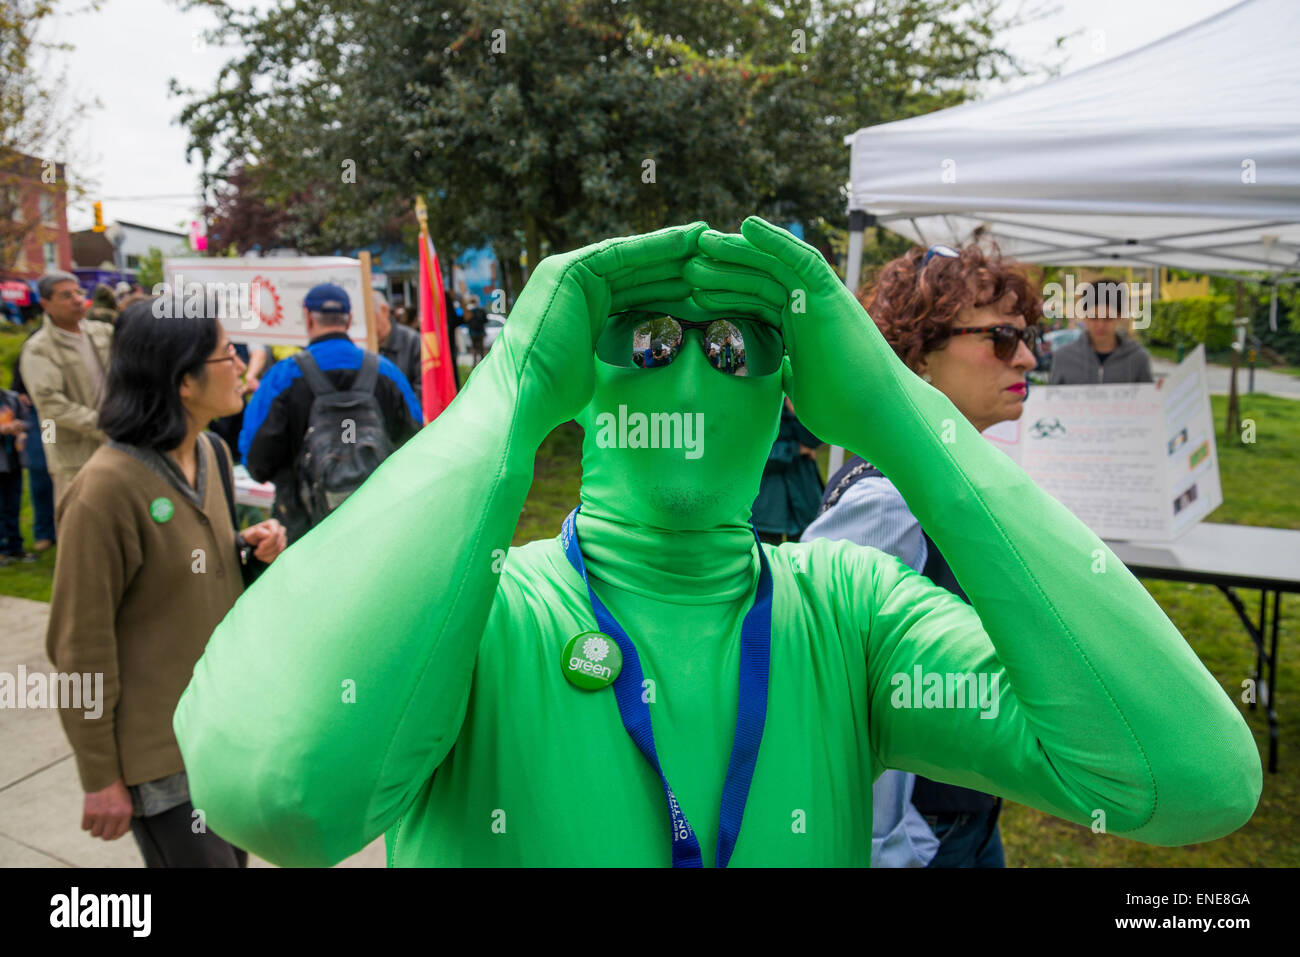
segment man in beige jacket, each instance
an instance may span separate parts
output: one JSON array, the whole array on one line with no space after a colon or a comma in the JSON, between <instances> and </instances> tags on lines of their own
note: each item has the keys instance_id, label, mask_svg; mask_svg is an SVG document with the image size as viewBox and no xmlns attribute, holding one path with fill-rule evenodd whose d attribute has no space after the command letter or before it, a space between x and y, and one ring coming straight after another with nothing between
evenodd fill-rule
<instances>
[{"instance_id":1,"label":"man in beige jacket","mask_svg":"<svg viewBox=\"0 0 1300 957\"><path fill-rule=\"evenodd\" d=\"M113 327L104 323L82 322L86 311L84 295L76 276L56 270L45 274L37 284L45 314L44 325L24 344L20 360L22 377L37 411L50 474L53 483L56 508L73 477L105 439L98 425L98 410L107 376Z\"/></svg>"}]
</instances>

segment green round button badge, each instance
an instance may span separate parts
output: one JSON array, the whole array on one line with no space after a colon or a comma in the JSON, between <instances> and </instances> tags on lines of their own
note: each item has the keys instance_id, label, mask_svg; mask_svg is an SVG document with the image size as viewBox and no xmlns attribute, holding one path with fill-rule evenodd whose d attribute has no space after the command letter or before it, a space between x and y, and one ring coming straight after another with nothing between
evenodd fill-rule
<instances>
[{"instance_id":1,"label":"green round button badge","mask_svg":"<svg viewBox=\"0 0 1300 957\"><path fill-rule=\"evenodd\" d=\"M173 517L174 511L174 505L167 497L158 497L152 501L149 507L150 514L154 521L161 524L167 522Z\"/></svg>"},{"instance_id":2,"label":"green round button badge","mask_svg":"<svg viewBox=\"0 0 1300 957\"><path fill-rule=\"evenodd\" d=\"M602 633L593 631L578 634L571 638L565 646L562 663L562 670L566 679L576 687L585 690L599 690L611 685L621 672L622 662L621 652L615 640Z\"/></svg>"}]
</instances>

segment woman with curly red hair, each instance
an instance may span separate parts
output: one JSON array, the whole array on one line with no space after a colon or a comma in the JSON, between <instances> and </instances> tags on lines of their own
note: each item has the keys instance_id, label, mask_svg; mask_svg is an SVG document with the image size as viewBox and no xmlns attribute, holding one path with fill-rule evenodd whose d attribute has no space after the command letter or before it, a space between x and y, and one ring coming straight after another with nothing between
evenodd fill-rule
<instances>
[{"instance_id":1,"label":"woman with curly red hair","mask_svg":"<svg viewBox=\"0 0 1300 957\"><path fill-rule=\"evenodd\" d=\"M898 356L919 375L948 396L968 420L981 431L998 422L1019 417L1026 392L1025 373L1034 367L1034 351L1043 302L1021 265L971 246L960 252L945 246L936 246L925 252L917 248L887 264L859 299Z\"/></svg>"},{"instance_id":2,"label":"woman with curly red hair","mask_svg":"<svg viewBox=\"0 0 1300 957\"><path fill-rule=\"evenodd\" d=\"M1021 265L972 246L960 251L941 245L926 250L916 248L887 264L859 297L888 343L908 367L946 395L978 431L1021 415L1027 390L1026 373L1036 365L1035 349L1042 302ZM872 867L1002 867L1004 859L997 823L1000 798L897 771L886 771L874 784ZM818 518L804 531L803 542L816 538L846 539L891 553L913 569L966 599L949 566L887 477L855 455L830 479Z\"/></svg>"}]
</instances>

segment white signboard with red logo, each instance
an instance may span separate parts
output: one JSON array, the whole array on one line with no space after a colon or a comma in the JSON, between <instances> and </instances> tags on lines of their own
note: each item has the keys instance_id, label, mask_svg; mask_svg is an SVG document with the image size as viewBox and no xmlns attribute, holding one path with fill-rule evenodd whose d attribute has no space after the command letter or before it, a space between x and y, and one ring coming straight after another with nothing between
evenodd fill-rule
<instances>
[{"instance_id":1,"label":"white signboard with red logo","mask_svg":"<svg viewBox=\"0 0 1300 957\"><path fill-rule=\"evenodd\" d=\"M309 290L319 283L332 283L347 292L353 313L348 337L364 348L366 340L366 329L362 271L359 260L341 257L273 257L269 258L214 258L168 259L164 261L164 282L150 292L165 300L154 307L166 309L162 314L185 315L217 314L231 341L253 345L308 345L303 302Z\"/></svg>"}]
</instances>

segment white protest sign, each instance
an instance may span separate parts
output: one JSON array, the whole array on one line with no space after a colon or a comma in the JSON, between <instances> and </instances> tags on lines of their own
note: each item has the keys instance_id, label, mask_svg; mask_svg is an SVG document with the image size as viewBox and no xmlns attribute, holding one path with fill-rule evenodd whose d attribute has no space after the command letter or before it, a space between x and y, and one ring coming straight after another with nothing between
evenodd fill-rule
<instances>
[{"instance_id":1,"label":"white protest sign","mask_svg":"<svg viewBox=\"0 0 1300 957\"><path fill-rule=\"evenodd\" d=\"M262 345L308 345L303 306L307 292L318 283L332 283L342 288L349 297L353 317L347 333L356 344L365 347L366 333L361 266L358 260L341 257L212 258L170 259L164 260L164 281L152 291L161 298L155 307L170 315L217 315L232 342Z\"/></svg>"},{"instance_id":2,"label":"white protest sign","mask_svg":"<svg viewBox=\"0 0 1300 957\"><path fill-rule=\"evenodd\" d=\"M1102 539L1170 542L1223 503L1206 377L1204 347L1199 345L1161 384L1061 386L1031 386L1021 419L987 429L984 436L1009 454L1037 484L1063 504Z\"/></svg>"}]
</instances>

